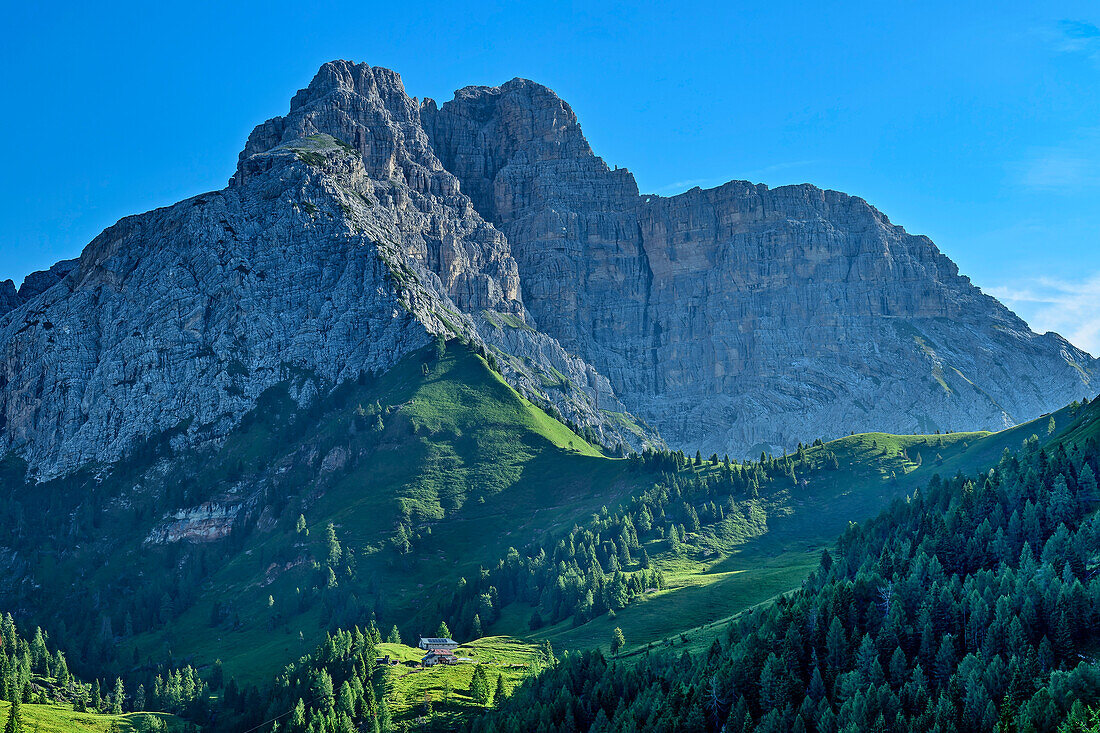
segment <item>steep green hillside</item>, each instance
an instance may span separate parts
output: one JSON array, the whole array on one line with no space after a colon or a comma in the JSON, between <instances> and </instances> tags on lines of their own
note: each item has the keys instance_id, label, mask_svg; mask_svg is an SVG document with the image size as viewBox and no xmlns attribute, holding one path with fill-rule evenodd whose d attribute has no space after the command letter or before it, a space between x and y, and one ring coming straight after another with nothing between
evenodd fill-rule
<instances>
[{"instance_id":1,"label":"steep green hillside","mask_svg":"<svg viewBox=\"0 0 1100 733\"><path fill-rule=\"evenodd\" d=\"M754 508L759 510L766 524L758 531L730 534L722 525L704 526L675 552L670 552L661 537L642 542L654 564L663 571L666 587L642 596L613 615L601 615L578 627L571 619L531 632L528 621L534 607L518 603L506 609L491 631L551 641L557 649L609 648L614 628L622 628L626 639L625 655L667 647L691 650L703 650L724 627L720 622L799 586L817 564L820 554L851 523L874 515L896 498L910 495L938 474L944 476L981 470L996 464L1006 450L1018 451L1034 435L1040 447L1082 430L1082 424L1095 426L1092 413L1077 406L1068 406L1052 414L998 433L978 432L904 436L875 433L854 435L805 448L777 462L789 461L796 479L767 482ZM686 467L680 476L713 477L723 469L706 460L701 466Z\"/></svg>"},{"instance_id":2,"label":"steep green hillside","mask_svg":"<svg viewBox=\"0 0 1100 733\"><path fill-rule=\"evenodd\" d=\"M503 554L509 545L530 542L579 519L629 490L622 479L626 461L604 458L599 451L513 391L476 354L454 344L443 358L419 354L379 379L342 387L327 399L299 440L288 445L276 432L287 407L286 397L264 404L264 413L228 442L222 452L224 466L238 456L257 456L283 472L303 475L298 494L283 507L272 524L261 521L230 561L204 581L194 604L164 629L134 638L137 649L168 648L206 662L221 658L228 673L244 681L263 682L273 669L316 645L325 628L365 621L372 613L385 628L396 623L408 637L438 622L433 603L439 591ZM330 562L327 525L332 524L341 557ZM305 519L304 531L295 524L300 513Z\"/></svg>"}]
</instances>

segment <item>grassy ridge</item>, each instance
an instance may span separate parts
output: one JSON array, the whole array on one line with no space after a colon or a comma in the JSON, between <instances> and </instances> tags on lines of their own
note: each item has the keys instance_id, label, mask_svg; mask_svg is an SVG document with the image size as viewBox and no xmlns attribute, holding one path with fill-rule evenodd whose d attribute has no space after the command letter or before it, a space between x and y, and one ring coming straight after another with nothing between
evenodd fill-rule
<instances>
[{"instance_id":1,"label":"grassy ridge","mask_svg":"<svg viewBox=\"0 0 1100 733\"><path fill-rule=\"evenodd\" d=\"M558 648L578 650L599 647L609 652L612 630L621 627L628 642L622 654L628 655L671 647L696 651L707 646L724 628L723 621L798 587L819 560L820 555L850 523L874 516L896 498L905 497L926 484L936 473L945 476L974 471L996 464L1005 449L1016 450L1033 434L1042 446L1065 436L1059 429L1049 433L1049 415L1032 421L997 433L973 432L925 435L856 434L805 449L811 469L799 475L798 486L760 498L767 513L766 532L750 537L732 538L707 535L695 538L695 550L673 555L663 551L661 541L645 543L656 566L664 571L669 587L643 597L611 618L605 615L574 629L568 620L533 633L525 626L532 608L516 604L506 610L493 632L550 641ZM1054 413L1055 423L1083 438L1075 422L1076 409L1070 406ZM719 470L708 463L692 469L700 474ZM1094 431L1100 430L1099 422L1089 423Z\"/></svg>"},{"instance_id":2,"label":"grassy ridge","mask_svg":"<svg viewBox=\"0 0 1100 733\"><path fill-rule=\"evenodd\" d=\"M246 682L262 682L275 669L314 647L324 633L315 607L273 624L267 598L294 595L315 582L313 564L322 551L316 546L327 522L335 523L341 541L358 555L359 581L380 590L376 608L383 627L400 618L405 631L435 626L435 600L448 593L456 580L496 561L508 550L566 530L604 505L613 506L639 488L621 460L609 458L517 394L477 356L453 344L444 358L423 372L424 354L415 355L370 385L346 385L337 391L297 444L280 446L275 425L284 420L290 405L270 403L267 419L256 420L225 444L223 464L241 458L278 464L279 457L307 448L322 456L341 445L354 452L356 413L362 405L384 405L384 429L357 466L319 482L306 515L311 533L307 539L278 530L253 537L242 552L205 584L200 601L165 631L136 639L136 647L169 649L202 664L221 658L227 672ZM669 556L656 541L646 547L668 580L668 588L646 596L611 619L603 616L575 629L566 621L531 634L526 625L530 607L507 607L491 633L552 643L561 650L607 646L616 625L625 630L628 653L666 644L682 644L682 631L705 627L798 586L821 552L850 523L873 515L891 501L926 483L934 473L951 474L994 463L1006 447L1014 448L1042 426L1041 442L1049 441L1044 418L1003 432L905 436L876 433L854 435L805 449L811 469L800 476L798 485L759 499L767 515L765 530L757 536L736 538L707 535L694 538L695 550ZM409 521L422 534L409 555L398 557L387 543L399 521ZM242 624L212 633L208 622L210 603L231 599ZM271 578L268 559L289 552L300 564ZM687 643L704 643L707 633L694 632ZM718 468L707 464L690 470L704 473ZM1069 425L1068 411L1054 416Z\"/></svg>"}]
</instances>

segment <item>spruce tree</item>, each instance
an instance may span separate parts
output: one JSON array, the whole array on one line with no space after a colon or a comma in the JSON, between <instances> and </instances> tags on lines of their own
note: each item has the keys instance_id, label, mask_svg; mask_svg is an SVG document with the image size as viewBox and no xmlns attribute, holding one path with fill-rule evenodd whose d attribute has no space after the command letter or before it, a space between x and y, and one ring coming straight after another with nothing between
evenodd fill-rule
<instances>
[{"instance_id":1,"label":"spruce tree","mask_svg":"<svg viewBox=\"0 0 1100 733\"><path fill-rule=\"evenodd\" d=\"M616 627L612 633L611 650L612 654L616 654L625 646L626 642L621 627Z\"/></svg>"},{"instance_id":2,"label":"spruce tree","mask_svg":"<svg viewBox=\"0 0 1100 733\"><path fill-rule=\"evenodd\" d=\"M116 682L114 687L111 704L111 713L115 715L120 715L122 712L122 702L124 698L124 686L121 678L116 678Z\"/></svg>"},{"instance_id":3,"label":"spruce tree","mask_svg":"<svg viewBox=\"0 0 1100 733\"><path fill-rule=\"evenodd\" d=\"M326 560L330 566L335 566L339 561L341 556L342 550L335 531L334 524L329 522L326 527L326 536L325 540Z\"/></svg>"},{"instance_id":4,"label":"spruce tree","mask_svg":"<svg viewBox=\"0 0 1100 733\"><path fill-rule=\"evenodd\" d=\"M484 665L478 664L474 672L471 683L470 692L471 698L479 705L487 705L491 700L491 691Z\"/></svg>"},{"instance_id":5,"label":"spruce tree","mask_svg":"<svg viewBox=\"0 0 1100 733\"><path fill-rule=\"evenodd\" d=\"M21 695L15 695L12 701L7 721L4 728L4 733L23 733L21 706Z\"/></svg>"}]
</instances>

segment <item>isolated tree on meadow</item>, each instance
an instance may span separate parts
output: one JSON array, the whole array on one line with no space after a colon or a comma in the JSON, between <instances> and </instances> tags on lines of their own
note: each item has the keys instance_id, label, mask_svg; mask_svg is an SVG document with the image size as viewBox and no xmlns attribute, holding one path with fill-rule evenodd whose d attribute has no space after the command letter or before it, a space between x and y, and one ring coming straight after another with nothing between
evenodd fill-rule
<instances>
[{"instance_id":1,"label":"isolated tree on meadow","mask_svg":"<svg viewBox=\"0 0 1100 733\"><path fill-rule=\"evenodd\" d=\"M611 650L612 654L617 654L625 645L626 641L623 633L621 627L616 627L613 632L611 643Z\"/></svg>"},{"instance_id":2,"label":"isolated tree on meadow","mask_svg":"<svg viewBox=\"0 0 1100 733\"><path fill-rule=\"evenodd\" d=\"M342 549L335 532L334 524L329 522L326 527L326 537L325 541L326 559L330 567L338 563L342 553Z\"/></svg>"}]
</instances>

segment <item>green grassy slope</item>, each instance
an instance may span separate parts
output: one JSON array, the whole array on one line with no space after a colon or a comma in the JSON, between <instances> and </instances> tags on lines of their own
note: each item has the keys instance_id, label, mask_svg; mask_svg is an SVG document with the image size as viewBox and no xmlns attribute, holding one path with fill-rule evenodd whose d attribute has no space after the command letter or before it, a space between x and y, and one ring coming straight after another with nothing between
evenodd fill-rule
<instances>
[{"instance_id":1,"label":"green grassy slope","mask_svg":"<svg viewBox=\"0 0 1100 733\"><path fill-rule=\"evenodd\" d=\"M432 611L438 592L451 590L458 578L478 572L478 565L492 563L512 545L520 545L570 525L630 490L623 480L625 461L603 457L602 453L517 394L477 356L454 344L445 357L422 372L425 354L417 354L369 385L345 385L336 391L297 442L287 444L271 426L284 419L285 402L268 401L266 412L227 442L213 468L224 472L233 460L262 460L279 465L283 455L313 454L318 465L335 451L346 454L345 464L305 484L308 536L290 531L284 520L270 532L256 532L230 562L206 581L197 602L165 630L139 636L132 644L140 649L166 649L202 664L221 658L228 673L246 682L261 682L280 666L313 647L324 633L317 604L299 610L297 600L287 612L283 599L296 598L317 582L315 564L324 553L320 545L327 523L334 523L341 544L356 554L356 577L346 581L367 597L385 628L396 621L408 635L439 624ZM233 628L210 628L211 606L216 602L231 605L240 623ZM409 554L397 554L390 541L399 522L416 535ZM384 429L379 434L361 414L374 404L382 404ZM287 471L312 477L298 462L290 461Z\"/></svg>"},{"instance_id":2,"label":"green grassy slope","mask_svg":"<svg viewBox=\"0 0 1100 733\"><path fill-rule=\"evenodd\" d=\"M159 721L166 727L158 729L171 731L182 730L184 726L182 719L163 713L128 713L120 715L100 714L74 711L71 706L55 704L24 704L21 708L23 730L29 733L106 733L110 731L120 733L137 733L148 730L156 730L154 721ZM11 704L0 699L0 720L7 721Z\"/></svg>"},{"instance_id":3,"label":"green grassy slope","mask_svg":"<svg viewBox=\"0 0 1100 733\"><path fill-rule=\"evenodd\" d=\"M293 409L287 398L269 398L264 413L229 440L208 471L227 472L233 459L279 464L279 457L309 451L323 457L339 445L362 459L315 481L306 511L309 537L288 532L286 526L254 534L239 553L203 585L199 600L167 629L135 638L138 650L167 650L200 665L221 658L228 673L245 682L261 683L271 672L316 645L324 630L318 604L281 613L284 598L296 598L318 582L314 565L324 551L318 546L327 522L335 523L339 540L357 554L357 588L375 594L372 603L384 631L396 620L407 635L438 624L435 601L449 592L455 581L497 561L508 550L566 530L604 505L613 506L639 488L621 460L609 458L518 395L475 355L456 345L424 375L420 364L430 357L420 353L369 385L344 385L329 399L297 442L286 444L277 427ZM678 640L681 632L713 623L798 586L825 547L852 521L863 519L926 482L935 473L952 473L994 463L1006 446L1014 448L1039 428L1047 441L1045 418L1001 433L957 433L929 436L853 435L805 451L812 468L795 488L760 498L767 513L766 533L751 538L698 537L695 550L670 557L656 542L648 548L670 585L623 610L616 619L598 618L576 629L566 621L532 635L525 626L530 608L507 608L492 633L549 641L559 648L606 646L615 625L625 629L629 651ZM398 555L388 543L399 521L419 535L409 555ZM384 432L357 443L372 427L356 413L373 404L383 405ZM231 604L240 624L212 629L209 619L213 602ZM273 559L286 560L294 567L271 569ZM825 466L836 455L839 471ZM709 464L695 471L717 470Z\"/></svg>"}]
</instances>

